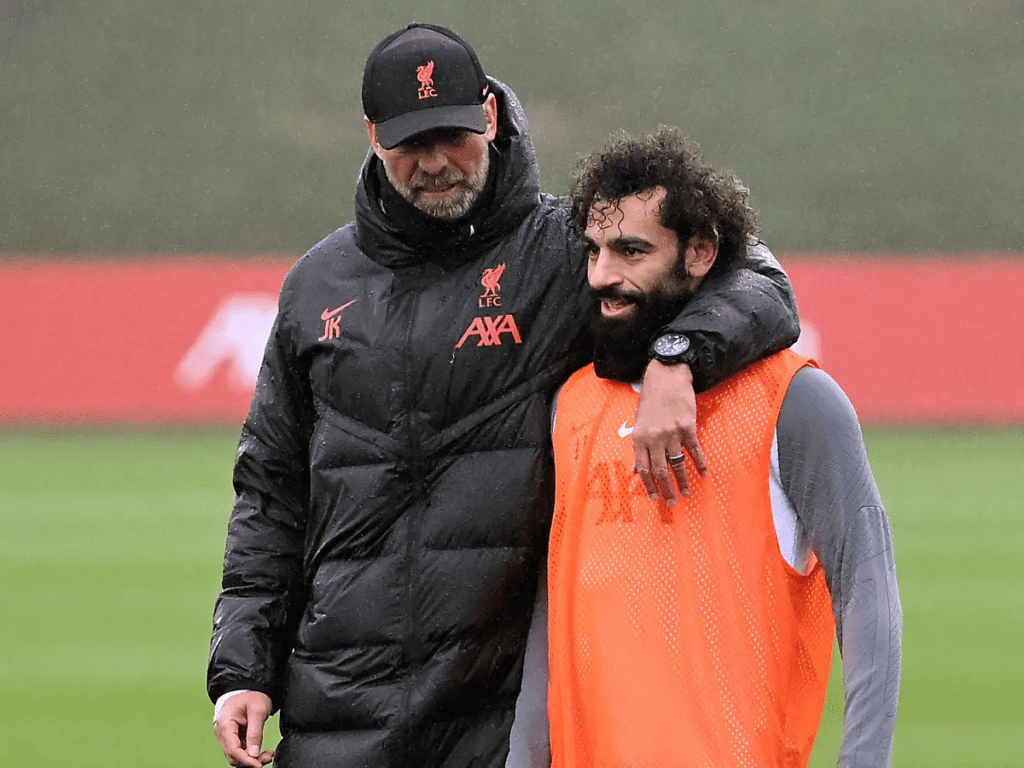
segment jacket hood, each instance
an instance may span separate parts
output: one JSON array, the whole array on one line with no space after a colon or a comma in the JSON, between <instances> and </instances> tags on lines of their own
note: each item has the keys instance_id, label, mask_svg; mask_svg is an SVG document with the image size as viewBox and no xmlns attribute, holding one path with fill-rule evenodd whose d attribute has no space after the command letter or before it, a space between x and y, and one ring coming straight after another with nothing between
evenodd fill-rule
<instances>
[{"instance_id":1,"label":"jacket hood","mask_svg":"<svg viewBox=\"0 0 1024 768\"><path fill-rule=\"evenodd\" d=\"M451 222L435 220L413 209L411 213L386 209L379 178L380 161L371 149L366 156L358 180L355 204L356 243L371 258L386 267L393 268L423 263L425 259L442 266L460 264L470 260L513 231L538 203L540 198L539 172L533 147L528 134L528 123L518 98L508 86L493 78L488 78L491 90L496 96L498 111L498 132L491 145L489 181L482 198L466 216Z\"/></svg>"}]
</instances>

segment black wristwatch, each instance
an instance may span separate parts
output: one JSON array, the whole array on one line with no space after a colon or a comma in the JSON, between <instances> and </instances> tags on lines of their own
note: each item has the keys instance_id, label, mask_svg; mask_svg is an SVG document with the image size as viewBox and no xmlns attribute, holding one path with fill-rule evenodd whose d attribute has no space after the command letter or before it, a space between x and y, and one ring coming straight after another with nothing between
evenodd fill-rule
<instances>
[{"instance_id":1,"label":"black wristwatch","mask_svg":"<svg viewBox=\"0 0 1024 768\"><path fill-rule=\"evenodd\" d=\"M656 337L652 342L649 349L651 357L666 365L688 364L692 369L696 355L689 338L684 334L669 332Z\"/></svg>"}]
</instances>

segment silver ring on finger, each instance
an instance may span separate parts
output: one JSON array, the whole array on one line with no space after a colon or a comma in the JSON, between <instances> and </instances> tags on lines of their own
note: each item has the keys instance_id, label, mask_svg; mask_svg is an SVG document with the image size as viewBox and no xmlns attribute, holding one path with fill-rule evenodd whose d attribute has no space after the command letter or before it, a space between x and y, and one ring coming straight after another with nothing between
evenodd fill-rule
<instances>
[{"instance_id":1,"label":"silver ring on finger","mask_svg":"<svg viewBox=\"0 0 1024 768\"><path fill-rule=\"evenodd\" d=\"M685 458L685 453L679 453L678 455L672 456L667 456L667 461L671 464L678 464L684 462Z\"/></svg>"}]
</instances>

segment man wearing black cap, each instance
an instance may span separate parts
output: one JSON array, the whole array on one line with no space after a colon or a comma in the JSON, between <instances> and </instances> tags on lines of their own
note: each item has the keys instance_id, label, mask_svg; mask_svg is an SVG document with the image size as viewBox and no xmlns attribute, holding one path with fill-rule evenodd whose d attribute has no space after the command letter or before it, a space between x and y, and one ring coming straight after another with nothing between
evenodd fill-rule
<instances>
[{"instance_id":1,"label":"man wearing black cap","mask_svg":"<svg viewBox=\"0 0 1024 768\"><path fill-rule=\"evenodd\" d=\"M586 252L569 231L564 203L542 193L525 117L512 89L485 74L472 48L450 29L412 24L381 41L366 61L363 101L371 147L358 181L355 220L320 242L291 269L282 289L279 308L237 454L232 512L208 669L208 692L216 702L215 730L230 763L257 767L274 757L262 748L263 723L277 709L283 736L274 761L281 766L505 766L528 633L553 507L549 409L553 390L591 356L586 320ZM736 269L710 283L682 314L654 335L640 409L618 429L622 439L633 439L638 474L652 497L674 502L673 476L685 494L684 449L701 472L705 463L694 433L694 389L703 391L758 357L792 343L798 324L787 277L759 242Z\"/></svg>"},{"instance_id":2,"label":"man wearing black cap","mask_svg":"<svg viewBox=\"0 0 1024 768\"><path fill-rule=\"evenodd\" d=\"M464 217L485 188L489 169L488 145L497 134L497 103L473 49L451 32L420 25L394 34L380 44L366 64L362 95L372 149L382 159L385 176L399 194L428 215L445 220ZM415 72L415 82L408 75Z\"/></svg>"}]
</instances>

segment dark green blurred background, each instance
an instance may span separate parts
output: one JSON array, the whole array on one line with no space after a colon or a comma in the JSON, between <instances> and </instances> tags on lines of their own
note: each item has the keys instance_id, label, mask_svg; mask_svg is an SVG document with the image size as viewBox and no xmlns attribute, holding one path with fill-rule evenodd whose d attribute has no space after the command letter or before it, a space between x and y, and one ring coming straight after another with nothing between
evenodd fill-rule
<instances>
[{"instance_id":1,"label":"dark green blurred background","mask_svg":"<svg viewBox=\"0 0 1024 768\"><path fill-rule=\"evenodd\" d=\"M732 169L751 187L767 242L779 253L822 249L879 252L1022 251L1024 2L929 0L758 3L750 1L613 3L604 1L478 3L461 0L362 2L173 2L97 0L89 3L0 2L0 253L301 252L351 217L353 184L367 145L358 94L365 57L379 39L411 20L451 25L474 44L488 72L514 86L527 109L547 191L562 194L578 157L600 147L614 131L645 132L660 124L677 125L700 143L711 162Z\"/></svg>"}]
</instances>

